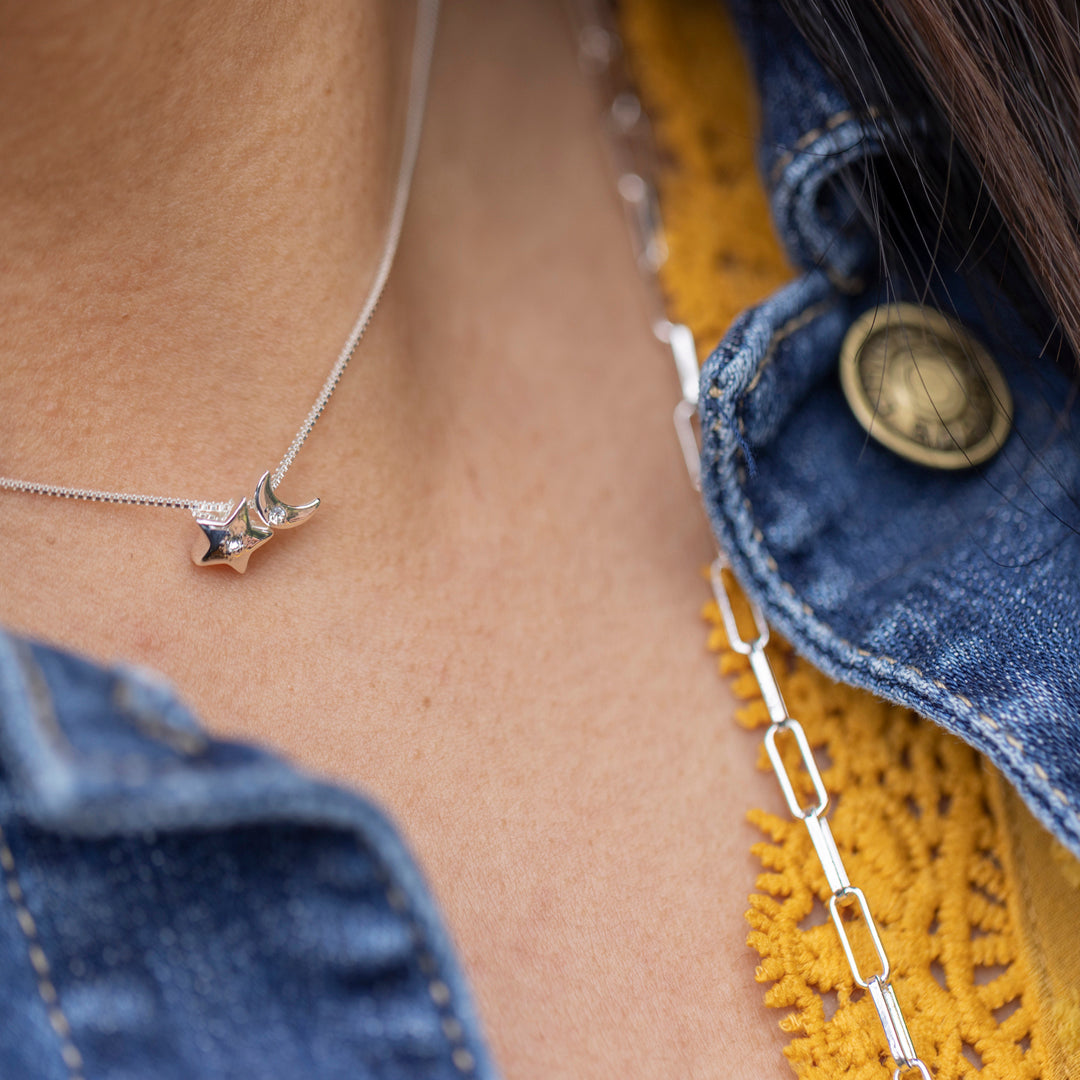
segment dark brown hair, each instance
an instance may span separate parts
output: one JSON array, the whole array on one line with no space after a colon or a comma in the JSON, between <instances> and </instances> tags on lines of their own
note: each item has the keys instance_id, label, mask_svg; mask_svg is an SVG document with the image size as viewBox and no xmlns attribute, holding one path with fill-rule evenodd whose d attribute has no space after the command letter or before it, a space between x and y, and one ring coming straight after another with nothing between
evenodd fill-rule
<instances>
[{"instance_id":1,"label":"dark brown hair","mask_svg":"<svg viewBox=\"0 0 1080 1080\"><path fill-rule=\"evenodd\" d=\"M980 263L1028 314L1044 331L1059 328L1067 351L1080 356L1080 33L1076 0L782 0L808 41L855 106L902 120L906 135L862 201L892 258L928 273L946 245L960 262Z\"/></svg>"}]
</instances>

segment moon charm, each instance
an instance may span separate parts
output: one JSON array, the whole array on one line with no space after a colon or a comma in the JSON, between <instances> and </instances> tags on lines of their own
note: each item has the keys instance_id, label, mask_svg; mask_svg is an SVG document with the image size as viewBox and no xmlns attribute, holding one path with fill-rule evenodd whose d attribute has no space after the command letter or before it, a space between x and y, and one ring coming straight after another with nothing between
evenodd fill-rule
<instances>
[{"instance_id":1,"label":"moon charm","mask_svg":"<svg viewBox=\"0 0 1080 1080\"><path fill-rule=\"evenodd\" d=\"M272 538L276 530L295 527L305 522L319 506L319 499L296 506L285 503L275 495L270 480L270 473L266 471L261 478L252 496L242 498L227 517L219 516L196 517L196 521L203 533L203 539L197 542L192 551L193 562L198 566L227 565L241 574L246 571L248 560L253 551Z\"/></svg>"},{"instance_id":2,"label":"moon charm","mask_svg":"<svg viewBox=\"0 0 1080 1080\"><path fill-rule=\"evenodd\" d=\"M318 508L321 501L317 498L307 503L295 506L287 504L277 497L271 485L270 472L263 474L256 489L254 499L257 512L264 522L273 529L290 528L300 525Z\"/></svg>"}]
</instances>

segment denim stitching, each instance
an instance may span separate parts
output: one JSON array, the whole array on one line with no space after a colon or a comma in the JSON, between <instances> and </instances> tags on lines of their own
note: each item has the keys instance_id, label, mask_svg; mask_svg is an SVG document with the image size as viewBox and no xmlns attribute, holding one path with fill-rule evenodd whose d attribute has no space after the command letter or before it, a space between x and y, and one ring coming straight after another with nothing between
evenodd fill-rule
<instances>
[{"instance_id":1,"label":"denim stitching","mask_svg":"<svg viewBox=\"0 0 1080 1080\"><path fill-rule=\"evenodd\" d=\"M1026 760L1027 754L1023 741L1011 734L1006 734L1005 741L1025 758L1024 765L1029 766L1039 780L1045 783L1049 780L1049 774L1041 765ZM945 683L939 679L933 679L933 685L968 708L974 709L973 702L964 695L951 691ZM925 678L924 673L915 666L901 663L892 657L881 655L876 659L901 667L921 679ZM1067 793L1058 788L1051 788L1051 793L1072 812L1080 822L1080 811L1074 808ZM1000 724L987 714L978 712L978 719L995 732L1000 731ZM808 616L817 618L809 604L803 603L803 610ZM859 647L856 651L862 657L873 658L872 654ZM838 638L839 642L847 648L852 648L851 643L842 638ZM830 628L818 619L819 626L830 632Z\"/></svg>"},{"instance_id":2,"label":"denim stitching","mask_svg":"<svg viewBox=\"0 0 1080 1080\"><path fill-rule=\"evenodd\" d=\"M1005 740L1021 757L1025 767L1033 772L1037 779L1045 782L1048 778L1047 770L1027 759L1027 752L1021 740L1010 734L1005 736ZM914 666L902 663L892 657L882 654L875 658L909 672L921 681L926 681L923 672ZM966 697L953 691L940 679L932 679L934 686L957 702L972 709L974 704ZM1080 812L1074 807L1068 793L1057 787L1050 789L1055 798L1071 811L1074 817L1080 822ZM803 610L806 615L816 619L820 628L835 637L829 626L816 615L810 605L803 602ZM994 732L1000 731L1000 724L986 713L977 712L978 719ZM794 598L797 592L788 582L780 582L782 589ZM862 657L874 659L874 654L860 648L855 650ZM851 643L837 637L841 645L851 648Z\"/></svg>"},{"instance_id":3,"label":"denim stitching","mask_svg":"<svg viewBox=\"0 0 1080 1080\"><path fill-rule=\"evenodd\" d=\"M848 296L856 296L864 292L867 286L864 278L855 275L845 276L828 266L822 266L823 271L832 285L841 292Z\"/></svg>"},{"instance_id":4,"label":"denim stitching","mask_svg":"<svg viewBox=\"0 0 1080 1080\"><path fill-rule=\"evenodd\" d=\"M113 695L113 703L123 712L126 719L141 733L175 751L183 757L194 757L206 752L209 746L208 739L201 732L178 730L158 712L150 708L139 706L133 699L133 689L130 683L125 680L118 682Z\"/></svg>"},{"instance_id":5,"label":"denim stitching","mask_svg":"<svg viewBox=\"0 0 1080 1080\"><path fill-rule=\"evenodd\" d=\"M129 750L119 762L115 756L103 751L83 752L76 748L58 720L47 680L26 642L16 641L15 655L20 665L38 729L45 737L54 752L68 763L81 762L92 768L116 775L135 772L145 774L151 768L149 754Z\"/></svg>"},{"instance_id":6,"label":"denim stitching","mask_svg":"<svg viewBox=\"0 0 1080 1080\"><path fill-rule=\"evenodd\" d=\"M45 736L55 751L60 755L72 759L77 756L75 749L60 725L53 708L51 695L46 678L33 657L28 642L16 640L14 644L14 653L22 672L29 702L33 708L39 729Z\"/></svg>"},{"instance_id":7,"label":"denim stitching","mask_svg":"<svg viewBox=\"0 0 1080 1080\"><path fill-rule=\"evenodd\" d=\"M13 854L2 827L0 827L0 867L3 871L7 892L15 907L17 921L26 940L29 960L36 976L38 992L46 1008L50 1024L61 1041L61 1056L68 1071L69 1080L84 1080L82 1055L72 1041L71 1026L59 1003L58 993L52 980L49 962L41 946L35 921L25 903L25 896L18 880Z\"/></svg>"},{"instance_id":8,"label":"denim stitching","mask_svg":"<svg viewBox=\"0 0 1080 1080\"><path fill-rule=\"evenodd\" d=\"M827 118L824 124L805 133L779 158L770 171L770 182L774 185L779 182L781 173L794 159L796 155L806 149L820 137L851 120L878 119L881 112L875 107L871 107L861 112L849 108L840 111Z\"/></svg>"},{"instance_id":9,"label":"denim stitching","mask_svg":"<svg viewBox=\"0 0 1080 1080\"><path fill-rule=\"evenodd\" d=\"M827 118L823 124L806 132L797 139L790 149L782 153L769 171L769 184L774 188L779 186L782 175L798 154L808 150L814 143L846 123L856 121L862 122L879 120L881 113L875 106L862 110L844 109ZM830 266L823 266L824 274L837 290L849 296L862 292L865 287L865 280L857 275L846 276ZM818 263L823 253L819 253Z\"/></svg>"},{"instance_id":10,"label":"denim stitching","mask_svg":"<svg viewBox=\"0 0 1080 1080\"><path fill-rule=\"evenodd\" d=\"M464 1045L465 1027L455 1014L451 989L447 983L438 977L438 965L434 956L426 945L423 928L414 916L405 892L389 881L389 875L382 869L381 874L386 882L384 893L387 902L393 911L407 920L410 932L414 942L414 951L419 969L428 979L427 993L440 1014L440 1026L451 1052L451 1062L458 1072L467 1077L475 1071L476 1062L472 1052Z\"/></svg>"},{"instance_id":11,"label":"denim stitching","mask_svg":"<svg viewBox=\"0 0 1080 1080\"><path fill-rule=\"evenodd\" d=\"M779 347L785 339L804 327L837 303L837 298L831 298L813 305L786 321L772 336L762 359L742 396L744 405L757 386L767 365L772 361ZM746 433L740 425L740 430Z\"/></svg>"}]
</instances>

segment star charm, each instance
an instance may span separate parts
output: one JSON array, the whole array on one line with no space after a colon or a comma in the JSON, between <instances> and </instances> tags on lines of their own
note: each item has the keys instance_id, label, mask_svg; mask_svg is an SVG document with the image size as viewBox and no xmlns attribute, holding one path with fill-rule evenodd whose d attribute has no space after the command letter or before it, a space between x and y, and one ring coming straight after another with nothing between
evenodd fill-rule
<instances>
[{"instance_id":1,"label":"star charm","mask_svg":"<svg viewBox=\"0 0 1080 1080\"><path fill-rule=\"evenodd\" d=\"M191 556L196 565L224 564L241 573L246 571L248 559L253 551L272 538L274 532L257 518L253 518L249 502L245 497L227 519L213 518L196 518L197 523L202 530L208 546L204 552L202 541L197 541Z\"/></svg>"},{"instance_id":2,"label":"star charm","mask_svg":"<svg viewBox=\"0 0 1080 1080\"><path fill-rule=\"evenodd\" d=\"M227 565L240 573L244 573L251 553L273 537L274 530L293 528L307 520L319 506L319 499L295 506L282 502L274 493L270 473L266 471L260 479L253 496L243 498L227 518L219 516L196 517L196 521L205 536L193 546L192 559L196 565Z\"/></svg>"}]
</instances>

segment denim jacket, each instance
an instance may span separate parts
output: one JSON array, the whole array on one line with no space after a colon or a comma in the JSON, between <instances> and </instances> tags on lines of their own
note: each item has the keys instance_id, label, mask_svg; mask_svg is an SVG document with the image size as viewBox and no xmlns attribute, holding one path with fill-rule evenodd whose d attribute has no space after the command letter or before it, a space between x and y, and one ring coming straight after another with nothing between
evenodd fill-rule
<instances>
[{"instance_id":1,"label":"denim jacket","mask_svg":"<svg viewBox=\"0 0 1080 1080\"><path fill-rule=\"evenodd\" d=\"M494 1077L464 981L423 879L387 820L367 801L302 775L260 750L209 738L165 685L143 671L107 670L0 633L0 1005L0 1073L8 1080L227 1080L237 1076L450 1080ZM847 215L836 174L882 148L882 127L868 124L841 99L771 3L742 0L736 9L762 89L763 165L780 234L803 271L793 283L739 319L702 370L703 481L707 512L742 582L794 644L829 673L915 708L979 747L1003 770L1055 835L1080 852L1080 648L1076 490L1080 475L1078 439L1045 402L1065 400L1067 377L1014 358L1039 352L1018 319L1005 319L1011 340L995 341L955 280L954 301L998 354L1016 402L1015 434L992 463L968 473L939 473L911 465L866 440L842 399L835 373L839 342L855 316L880 298L870 281L875 245L865 232L837 230Z\"/></svg>"}]
</instances>

